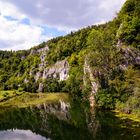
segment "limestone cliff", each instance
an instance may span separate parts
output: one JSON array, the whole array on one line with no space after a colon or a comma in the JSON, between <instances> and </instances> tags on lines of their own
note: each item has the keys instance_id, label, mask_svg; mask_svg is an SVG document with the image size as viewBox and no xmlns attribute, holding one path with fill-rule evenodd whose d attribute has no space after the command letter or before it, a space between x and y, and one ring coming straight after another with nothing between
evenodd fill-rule
<instances>
[{"instance_id":1,"label":"limestone cliff","mask_svg":"<svg viewBox=\"0 0 140 140\"><path fill-rule=\"evenodd\" d=\"M44 79L49 77L56 78L57 78L61 81L66 80L68 77L69 68L69 64L68 64L67 60L61 60L63 61L59 61L54 64L54 65L44 69L43 73L43 77L42 78Z\"/></svg>"},{"instance_id":2,"label":"limestone cliff","mask_svg":"<svg viewBox=\"0 0 140 140\"><path fill-rule=\"evenodd\" d=\"M91 88L91 93L89 94L89 98L90 106L93 107L94 107L95 103L95 96L99 88L99 81L97 79L96 75L94 75L95 73L93 69L91 69L91 68L87 61L87 59L86 57L84 64L84 74L83 78L84 86L86 87L88 83L87 84L87 80L89 80Z\"/></svg>"}]
</instances>

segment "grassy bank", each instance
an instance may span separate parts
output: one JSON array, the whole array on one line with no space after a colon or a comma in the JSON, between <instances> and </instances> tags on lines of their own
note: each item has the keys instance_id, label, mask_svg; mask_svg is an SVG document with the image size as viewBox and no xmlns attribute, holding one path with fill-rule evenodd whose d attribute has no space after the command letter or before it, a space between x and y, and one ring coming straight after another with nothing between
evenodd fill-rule
<instances>
[{"instance_id":1,"label":"grassy bank","mask_svg":"<svg viewBox=\"0 0 140 140\"><path fill-rule=\"evenodd\" d=\"M4 92L4 91L1 91L0 94L0 108L9 107L15 107L22 108L30 106L32 106L44 103L55 103L59 101L59 100L63 100L63 101L67 102L69 97L68 98L68 94L64 93L29 93L13 91L5 91L5 92L7 95L6 97L2 96Z\"/></svg>"},{"instance_id":2,"label":"grassy bank","mask_svg":"<svg viewBox=\"0 0 140 140\"><path fill-rule=\"evenodd\" d=\"M0 91L0 102L5 101L11 98L24 94L26 92L21 91L23 92L16 90L9 90L5 91Z\"/></svg>"},{"instance_id":3,"label":"grassy bank","mask_svg":"<svg viewBox=\"0 0 140 140\"><path fill-rule=\"evenodd\" d=\"M114 110L113 112L114 112L116 117L121 118L119 119L124 120L128 119L133 121L138 122L140 123L140 119L138 115L136 114L127 114L123 113L118 110Z\"/></svg>"}]
</instances>

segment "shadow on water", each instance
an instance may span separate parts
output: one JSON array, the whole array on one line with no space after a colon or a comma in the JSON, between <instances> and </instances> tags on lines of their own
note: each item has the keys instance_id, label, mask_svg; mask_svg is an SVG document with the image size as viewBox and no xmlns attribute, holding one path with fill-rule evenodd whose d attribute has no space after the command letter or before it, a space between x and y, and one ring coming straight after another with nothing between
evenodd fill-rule
<instances>
[{"instance_id":1,"label":"shadow on water","mask_svg":"<svg viewBox=\"0 0 140 140\"><path fill-rule=\"evenodd\" d=\"M46 112L47 111L42 108L26 108L17 109L19 108L5 109L7 110L1 109L0 114L0 132L6 130L16 129L21 130L30 130L35 133L45 137L48 138L48 137L53 140L139 140L140 138L140 123L134 122L128 119L123 119L117 118L113 112L105 111L88 111L82 110L82 109L79 104L75 103L73 103L70 109L66 112L60 112L62 111L55 113L50 113ZM52 108L54 112L56 110ZM63 117L64 115L68 117Z\"/></svg>"}]
</instances>

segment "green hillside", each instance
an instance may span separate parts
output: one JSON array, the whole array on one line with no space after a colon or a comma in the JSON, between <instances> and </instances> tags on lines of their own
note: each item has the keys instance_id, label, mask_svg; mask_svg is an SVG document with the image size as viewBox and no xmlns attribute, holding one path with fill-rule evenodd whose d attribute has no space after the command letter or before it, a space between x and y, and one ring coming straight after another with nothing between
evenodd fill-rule
<instances>
[{"instance_id":1,"label":"green hillside","mask_svg":"<svg viewBox=\"0 0 140 140\"><path fill-rule=\"evenodd\" d=\"M16 90L30 92L67 92L74 98L84 101L88 101L98 107L105 109L117 109L127 113L133 113L140 116L140 45L140 4L139 0L127 0L118 15L110 22L100 25L93 25L75 32L72 32L65 36L55 38L34 47L29 50L13 51L0 51L0 90Z\"/></svg>"}]
</instances>

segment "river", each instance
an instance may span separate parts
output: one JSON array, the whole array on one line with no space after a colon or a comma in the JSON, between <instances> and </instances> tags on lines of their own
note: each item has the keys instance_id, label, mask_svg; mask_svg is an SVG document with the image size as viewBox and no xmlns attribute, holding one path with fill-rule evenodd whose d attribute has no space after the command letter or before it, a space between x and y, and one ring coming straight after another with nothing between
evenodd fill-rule
<instances>
[{"instance_id":1,"label":"river","mask_svg":"<svg viewBox=\"0 0 140 140\"><path fill-rule=\"evenodd\" d=\"M56 106L51 106L52 113L51 111L49 114L45 107L45 109L41 107L17 108L13 108L1 109L0 114L0 140L140 140L140 123L127 119L123 119L117 118L113 112L109 111L99 111L84 110L76 103L71 105L71 108L68 110L58 110Z\"/></svg>"}]
</instances>

